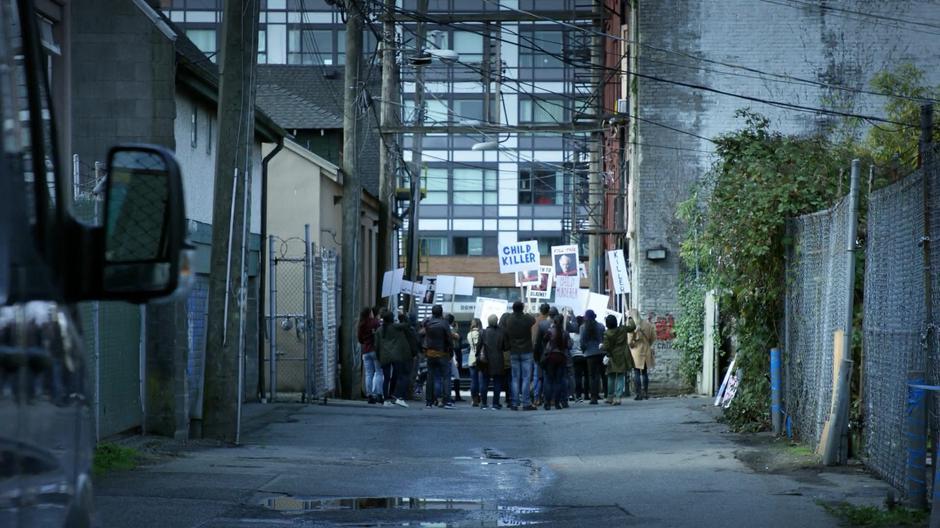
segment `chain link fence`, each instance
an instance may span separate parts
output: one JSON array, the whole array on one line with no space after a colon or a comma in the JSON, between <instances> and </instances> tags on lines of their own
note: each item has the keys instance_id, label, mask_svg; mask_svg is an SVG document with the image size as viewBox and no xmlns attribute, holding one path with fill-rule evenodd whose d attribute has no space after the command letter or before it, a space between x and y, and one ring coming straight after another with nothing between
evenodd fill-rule
<instances>
[{"instance_id":1,"label":"chain link fence","mask_svg":"<svg viewBox=\"0 0 940 528\"><path fill-rule=\"evenodd\" d=\"M934 162L929 169L920 169L899 182L871 193L868 211L863 336L862 406L866 463L883 479L903 491L907 482L908 444L905 428L908 394L907 386L909 370L925 372L928 384L940 385L939 354L935 347L928 350L926 332L930 324L936 325L939 305L936 281L940 249L934 243L929 274L933 281L933 321L927 321L926 315L924 250L925 220L929 218L931 234L935 241L940 233L940 213L935 206L926 213L924 177L930 178L934 197L940 188L937 166ZM938 404L935 397L930 414L932 428L936 431Z\"/></svg>"},{"instance_id":2,"label":"chain link fence","mask_svg":"<svg viewBox=\"0 0 940 528\"><path fill-rule=\"evenodd\" d=\"M846 255L846 242L850 213L847 199L843 199L832 208L790 220L785 228L790 241L787 252L783 381L784 408L795 436L814 448L818 445L824 424L830 411L833 386L833 333L844 327L847 316L845 299L853 285L849 283Z\"/></svg>"},{"instance_id":3,"label":"chain link fence","mask_svg":"<svg viewBox=\"0 0 940 528\"><path fill-rule=\"evenodd\" d=\"M296 399L307 401L327 396L336 390L335 377L337 365L338 295L337 256L333 250L320 249L300 238L282 239L272 236L269 241L268 323L267 327L268 349L266 367L268 373L266 390L272 400Z\"/></svg>"}]
</instances>

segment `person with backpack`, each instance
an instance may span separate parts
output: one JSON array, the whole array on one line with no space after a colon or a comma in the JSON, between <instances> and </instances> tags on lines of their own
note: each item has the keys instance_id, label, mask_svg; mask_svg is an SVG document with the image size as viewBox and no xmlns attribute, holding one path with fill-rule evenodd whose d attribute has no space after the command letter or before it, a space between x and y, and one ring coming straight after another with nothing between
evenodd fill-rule
<instances>
[{"instance_id":1,"label":"person with backpack","mask_svg":"<svg viewBox=\"0 0 940 528\"><path fill-rule=\"evenodd\" d=\"M426 407L438 406L450 409L454 408L454 403L450 400L448 383L451 372L451 360L453 341L451 327L443 316L443 309L441 305L437 304L432 307L432 316L423 323L421 331L425 341L428 370L427 384L425 392Z\"/></svg>"},{"instance_id":2,"label":"person with backpack","mask_svg":"<svg viewBox=\"0 0 940 528\"><path fill-rule=\"evenodd\" d=\"M545 333L542 364L545 375L545 395L544 410L550 410L553 405L556 410L562 409L562 400L564 393L564 376L570 342L563 318L556 315L549 330Z\"/></svg>"},{"instance_id":3,"label":"person with backpack","mask_svg":"<svg viewBox=\"0 0 940 528\"><path fill-rule=\"evenodd\" d=\"M504 330L498 326L499 318L495 315L490 315L488 319L488 327L481 332L475 349L470 352L476 354L476 364L481 376L480 383L481 409L486 409L488 400L487 395L487 390L491 380L493 385L493 399L492 408L498 410L502 408L500 401L500 394L503 384L505 359L510 349L509 341Z\"/></svg>"},{"instance_id":4,"label":"person with backpack","mask_svg":"<svg viewBox=\"0 0 940 528\"><path fill-rule=\"evenodd\" d=\"M605 320L607 330L604 335L603 349L609 359L607 370L609 392L606 398L606 403L619 406L629 384L627 380L627 373L632 372L633 362L629 347L629 329L625 326L618 326L617 318L613 315L608 315Z\"/></svg>"},{"instance_id":5,"label":"person with backpack","mask_svg":"<svg viewBox=\"0 0 940 528\"><path fill-rule=\"evenodd\" d=\"M394 404L404 407L409 407L405 400L408 383L408 377L411 371L410 366L413 358L412 353L413 349L409 340L409 333L410 329L406 324L395 323L393 314L385 310L382 315L382 326L375 332L375 347L377 356L384 369L388 367L387 372L394 376ZM389 397L385 403L392 404Z\"/></svg>"},{"instance_id":6,"label":"person with backpack","mask_svg":"<svg viewBox=\"0 0 940 528\"><path fill-rule=\"evenodd\" d=\"M601 382L600 378L603 370L603 362L604 352L601 348L604 332L604 326L596 320L596 313L590 309L585 312L584 322L580 330L580 346L587 360L588 374L590 381L590 387L591 405L597 405L598 401Z\"/></svg>"}]
</instances>

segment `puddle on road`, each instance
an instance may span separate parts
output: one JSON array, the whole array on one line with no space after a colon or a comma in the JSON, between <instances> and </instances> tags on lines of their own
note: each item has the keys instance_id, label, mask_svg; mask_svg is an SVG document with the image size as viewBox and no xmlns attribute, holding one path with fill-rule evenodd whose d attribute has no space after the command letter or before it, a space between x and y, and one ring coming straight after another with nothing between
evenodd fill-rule
<instances>
[{"instance_id":1,"label":"puddle on road","mask_svg":"<svg viewBox=\"0 0 940 528\"><path fill-rule=\"evenodd\" d=\"M524 517L545 513L548 509L540 507L499 505L492 501L403 497L310 498L286 495L264 498L263 507L286 514L302 514L318 512L364 511L373 510L378 517L384 511L395 510L450 511L455 513L482 514L474 520L451 520L440 522L412 521L404 522L382 522L376 526L406 526L448 528L457 528L466 526L485 527L528 526L542 524L543 520L529 520ZM356 526L371 526L369 523Z\"/></svg>"}]
</instances>

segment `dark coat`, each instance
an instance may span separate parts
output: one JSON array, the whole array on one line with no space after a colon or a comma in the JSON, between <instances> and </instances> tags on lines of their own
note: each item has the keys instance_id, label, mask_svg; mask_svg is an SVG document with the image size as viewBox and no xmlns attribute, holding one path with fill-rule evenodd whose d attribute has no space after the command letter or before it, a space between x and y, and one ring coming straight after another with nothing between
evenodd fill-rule
<instances>
[{"instance_id":1,"label":"dark coat","mask_svg":"<svg viewBox=\"0 0 940 528\"><path fill-rule=\"evenodd\" d=\"M486 374L492 376L504 374L504 362L508 355L509 347L509 342L505 331L498 327L494 326L490 326L483 330L478 343L477 357L477 370L483 369Z\"/></svg>"},{"instance_id":2,"label":"dark coat","mask_svg":"<svg viewBox=\"0 0 940 528\"><path fill-rule=\"evenodd\" d=\"M383 365L394 363L406 362L412 360L412 355L407 332L409 331L408 326L401 324L394 324L390 326L384 326L375 332L375 346L379 361Z\"/></svg>"}]
</instances>

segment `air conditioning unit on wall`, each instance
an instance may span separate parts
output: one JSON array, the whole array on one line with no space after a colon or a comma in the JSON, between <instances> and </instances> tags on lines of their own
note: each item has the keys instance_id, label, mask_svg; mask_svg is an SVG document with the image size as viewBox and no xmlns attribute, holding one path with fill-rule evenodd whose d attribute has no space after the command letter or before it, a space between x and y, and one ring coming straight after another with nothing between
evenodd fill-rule
<instances>
[{"instance_id":1,"label":"air conditioning unit on wall","mask_svg":"<svg viewBox=\"0 0 940 528\"><path fill-rule=\"evenodd\" d=\"M629 114L629 99L622 98L617 100L616 110L618 114Z\"/></svg>"}]
</instances>

